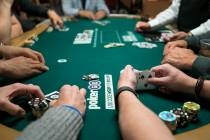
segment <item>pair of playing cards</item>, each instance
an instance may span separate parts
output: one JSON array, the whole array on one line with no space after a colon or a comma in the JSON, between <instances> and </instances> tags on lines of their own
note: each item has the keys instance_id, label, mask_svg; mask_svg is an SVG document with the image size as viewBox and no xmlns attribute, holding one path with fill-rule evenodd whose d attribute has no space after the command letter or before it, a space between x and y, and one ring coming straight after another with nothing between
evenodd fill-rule
<instances>
[{"instance_id":1,"label":"pair of playing cards","mask_svg":"<svg viewBox=\"0 0 210 140\"><path fill-rule=\"evenodd\" d=\"M155 77L155 72L153 72L149 70L141 71L134 69L135 74L136 72L137 78L136 76L137 82L136 90L151 90L156 89L156 86L152 84L148 83L148 79L151 78ZM121 73L124 71L122 70L120 73Z\"/></svg>"},{"instance_id":2,"label":"pair of playing cards","mask_svg":"<svg viewBox=\"0 0 210 140\"><path fill-rule=\"evenodd\" d=\"M49 101L57 100L59 98L59 94L61 94L57 91L55 91L50 93L46 95L45 94L45 98L48 102Z\"/></svg>"}]
</instances>

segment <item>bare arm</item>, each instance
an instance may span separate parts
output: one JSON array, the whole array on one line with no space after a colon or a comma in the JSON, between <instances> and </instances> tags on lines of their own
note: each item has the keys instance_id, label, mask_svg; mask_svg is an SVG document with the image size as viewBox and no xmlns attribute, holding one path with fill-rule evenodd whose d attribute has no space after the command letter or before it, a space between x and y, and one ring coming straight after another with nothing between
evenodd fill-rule
<instances>
[{"instance_id":1,"label":"bare arm","mask_svg":"<svg viewBox=\"0 0 210 140\"><path fill-rule=\"evenodd\" d=\"M140 102L132 92L128 91L121 92L118 98L119 112L119 123L123 139L126 140L174 140L173 136L169 130L164 124L156 115ZM131 88L135 91L136 83L136 76L131 66L126 66L123 73L121 74L120 79L118 83L118 88L126 86Z\"/></svg>"},{"instance_id":2,"label":"bare arm","mask_svg":"<svg viewBox=\"0 0 210 140\"><path fill-rule=\"evenodd\" d=\"M11 27L11 8L13 1L14 0L1 0L0 3L0 22L1 20L0 25L0 42L4 42L4 43L8 41L10 39Z\"/></svg>"},{"instance_id":3,"label":"bare arm","mask_svg":"<svg viewBox=\"0 0 210 140\"><path fill-rule=\"evenodd\" d=\"M23 33L23 30L21 25L17 18L13 15L11 18L12 23L11 30L11 38L13 38L17 37Z\"/></svg>"}]
</instances>

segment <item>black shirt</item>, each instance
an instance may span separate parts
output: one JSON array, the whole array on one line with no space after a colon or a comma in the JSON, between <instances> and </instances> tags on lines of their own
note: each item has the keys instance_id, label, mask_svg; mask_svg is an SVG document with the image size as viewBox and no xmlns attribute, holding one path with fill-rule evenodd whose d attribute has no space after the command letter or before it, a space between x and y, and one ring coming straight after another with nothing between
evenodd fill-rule
<instances>
[{"instance_id":1,"label":"black shirt","mask_svg":"<svg viewBox=\"0 0 210 140\"><path fill-rule=\"evenodd\" d=\"M178 29L181 31L189 32L191 30L198 27L199 26L203 23L207 21L210 17L210 0L181 0L179 12L177 21Z\"/></svg>"}]
</instances>

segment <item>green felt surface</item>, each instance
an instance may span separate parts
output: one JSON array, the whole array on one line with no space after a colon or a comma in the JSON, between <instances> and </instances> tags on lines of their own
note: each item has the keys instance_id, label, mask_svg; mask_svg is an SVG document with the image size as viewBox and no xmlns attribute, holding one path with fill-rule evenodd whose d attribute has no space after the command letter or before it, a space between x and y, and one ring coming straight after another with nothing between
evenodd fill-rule
<instances>
[{"instance_id":1,"label":"green felt surface","mask_svg":"<svg viewBox=\"0 0 210 140\"><path fill-rule=\"evenodd\" d=\"M85 125L80 135L80 140L87 140L91 139L102 140L108 140L106 139L115 140L120 139L120 135L117 118L117 110L105 110L104 83L104 74L111 74L113 79L114 89L116 92L116 88L120 70L122 70L126 64L130 64L135 68L141 70L149 69L154 66L159 65L162 58L163 44L159 43L157 48L151 49L142 49L132 46L131 43L126 43L126 46L118 48L105 49L103 45L109 42L117 42L122 41L122 35L126 35L128 31L132 31L138 39L140 41L144 41L143 36L134 32L134 28L137 21L138 20L122 18L110 18L108 19L111 23L106 26L101 26L86 20L81 20L65 23L66 26L70 28L70 32L62 32L54 31L50 33L46 32L39 36L39 40L32 48L41 52L45 55L46 62L50 69L49 71L24 82L39 85L46 94L59 89L62 85L66 84L77 85L86 88L88 87L88 82L81 79L84 74L95 73L99 74L102 87L99 92L99 102L100 110L89 110L87 106L87 112L85 118ZM156 93L144 92L140 94L140 100L157 114L162 111L171 109L177 107L181 107L186 100L174 100L156 95ZM73 45L74 37L80 32L86 29L98 30L97 31L96 45L93 37L92 44L88 45ZM210 122L210 111L202 108L199 115L200 121L196 124L190 124L185 128L176 130L180 133L197 128ZM31 122L30 114L25 119L19 119L12 117L8 117L2 120L3 123L18 130L22 130L28 124ZM58 63L57 59L67 59L68 63ZM91 95L88 89L87 98ZM140 118L139 121L143 121Z\"/></svg>"}]
</instances>

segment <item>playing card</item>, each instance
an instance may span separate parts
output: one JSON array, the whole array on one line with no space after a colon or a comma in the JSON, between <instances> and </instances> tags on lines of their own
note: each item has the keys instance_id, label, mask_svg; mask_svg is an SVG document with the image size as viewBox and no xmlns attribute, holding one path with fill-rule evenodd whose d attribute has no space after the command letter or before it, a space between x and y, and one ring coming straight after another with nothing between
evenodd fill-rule
<instances>
[{"instance_id":1,"label":"playing card","mask_svg":"<svg viewBox=\"0 0 210 140\"><path fill-rule=\"evenodd\" d=\"M59 92L57 91L55 91L50 93L46 95L45 94L45 98L51 101L53 100L57 100L59 97Z\"/></svg>"},{"instance_id":2,"label":"playing card","mask_svg":"<svg viewBox=\"0 0 210 140\"><path fill-rule=\"evenodd\" d=\"M148 84L148 79L154 77L155 77L155 72L152 72L148 70L144 71L142 71L138 73L137 78L137 85L136 89L139 90L151 90L156 88L155 86L149 83Z\"/></svg>"}]
</instances>

